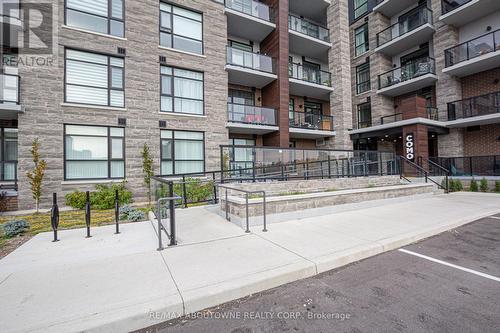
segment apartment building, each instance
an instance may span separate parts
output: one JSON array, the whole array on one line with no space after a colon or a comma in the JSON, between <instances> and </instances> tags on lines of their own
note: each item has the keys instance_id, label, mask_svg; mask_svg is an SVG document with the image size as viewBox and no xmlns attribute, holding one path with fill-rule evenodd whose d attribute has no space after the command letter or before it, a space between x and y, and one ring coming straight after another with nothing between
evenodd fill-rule
<instances>
[{"instance_id":1,"label":"apartment building","mask_svg":"<svg viewBox=\"0 0 500 333\"><path fill-rule=\"evenodd\" d=\"M453 157L464 158L462 163L474 163L473 157L490 155L489 159L476 159L477 164L491 159L493 173L500 176L500 52L500 2L487 0L351 0L349 10L351 50L352 103L354 129L350 132L356 149L391 149L413 161Z\"/></svg>"},{"instance_id":2,"label":"apartment building","mask_svg":"<svg viewBox=\"0 0 500 333\"><path fill-rule=\"evenodd\" d=\"M42 158L47 161L42 207L50 204L52 192L56 192L61 196L73 190L92 190L95 184L126 181L138 201L144 199L141 152L145 143L149 146L154 159L155 173L167 176L216 170L220 170L220 145L229 145L353 149L349 131L352 126L347 2L322 0L268 0L260 2L249 0L149 0L141 1L107 0L49 0L41 3L50 5L43 14L54 20L44 33L53 35L52 54L36 55L44 63L27 61L27 51L5 38L2 43L2 93L1 97L2 183L4 187L16 183L12 200L19 209L33 208L33 201L26 172L32 168L31 145L36 137L40 141ZM26 10L34 2L22 1L21 10L2 10L3 31L16 25L26 28ZM230 157L230 165L244 166L252 160L251 149L235 149ZM330 32L344 30L343 35Z\"/></svg>"}]
</instances>

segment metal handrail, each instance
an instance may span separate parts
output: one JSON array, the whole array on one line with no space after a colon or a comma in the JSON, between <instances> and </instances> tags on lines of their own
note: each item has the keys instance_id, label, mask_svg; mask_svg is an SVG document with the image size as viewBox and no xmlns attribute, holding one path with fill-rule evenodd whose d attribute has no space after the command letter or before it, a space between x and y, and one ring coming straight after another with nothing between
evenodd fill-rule
<instances>
[{"instance_id":1,"label":"metal handrail","mask_svg":"<svg viewBox=\"0 0 500 333\"><path fill-rule=\"evenodd\" d=\"M408 63L403 66L393 69L378 75L378 85L379 89L387 88L396 84L408 81L423 75L431 74L435 74L435 59L431 57L425 57L426 61L413 61ZM382 77L391 78L387 80L387 84L383 86L382 83ZM420 68L416 67L421 65L427 65L427 68L423 68L423 73ZM399 78L394 74L400 71ZM387 75L390 74L390 76Z\"/></svg>"},{"instance_id":2,"label":"metal handrail","mask_svg":"<svg viewBox=\"0 0 500 333\"><path fill-rule=\"evenodd\" d=\"M316 130L334 131L333 123L334 117L329 115L317 114L310 113L304 112L293 111L288 114L293 114L293 118L290 118L289 121L290 127L295 128L302 128ZM309 122L307 117L310 117Z\"/></svg>"},{"instance_id":3,"label":"metal handrail","mask_svg":"<svg viewBox=\"0 0 500 333\"><path fill-rule=\"evenodd\" d=\"M271 8L267 5L261 2L252 0L239 0L236 2L233 0L224 0L224 4L226 8L232 9L247 15L261 19L266 21L273 22L273 17ZM244 2L251 8L250 12L244 10ZM259 10L264 8L264 11Z\"/></svg>"},{"instance_id":4,"label":"metal handrail","mask_svg":"<svg viewBox=\"0 0 500 333\"><path fill-rule=\"evenodd\" d=\"M430 181L435 184L438 188L445 190L446 193L449 193L449 186L448 175L446 175L446 187L441 184L440 184L434 180L429 176L429 172L422 167L415 163L402 156L399 156L403 163L405 162L418 171L424 174L425 179L425 183L427 183ZM401 179L405 179L406 181L411 182L404 174L404 165L402 165L400 169L400 177Z\"/></svg>"},{"instance_id":5,"label":"metal handrail","mask_svg":"<svg viewBox=\"0 0 500 333\"><path fill-rule=\"evenodd\" d=\"M153 209L153 213L157 219L158 245L157 251L161 251L164 249L162 239L162 230L170 240L169 246L173 246L177 245L176 234L175 206L175 201L183 199L181 197L175 194L173 189L174 185L173 181L168 181L162 178L155 176L154 175L151 179L164 184L168 185L169 196L157 199L157 208L156 213ZM162 203L169 203L170 219L170 231L163 225L162 218Z\"/></svg>"},{"instance_id":6,"label":"metal handrail","mask_svg":"<svg viewBox=\"0 0 500 333\"><path fill-rule=\"evenodd\" d=\"M455 101L447 103L448 120L450 121L458 119L468 118L483 115L489 114L500 113L500 91L496 92L472 97L465 99ZM482 105L476 102L482 98L492 98L497 102L490 105ZM478 107L483 107L485 106L490 108L489 112L473 112L477 111ZM463 107L461 114L457 114L457 105ZM470 112L466 115L464 111L468 111Z\"/></svg>"},{"instance_id":7,"label":"metal handrail","mask_svg":"<svg viewBox=\"0 0 500 333\"><path fill-rule=\"evenodd\" d=\"M380 118L380 121L381 125L388 123L385 119L388 119L393 118L394 120L390 122L389 123L390 123L402 120L402 117L403 113L396 113L391 115L385 116Z\"/></svg>"},{"instance_id":8,"label":"metal handrail","mask_svg":"<svg viewBox=\"0 0 500 333\"><path fill-rule=\"evenodd\" d=\"M332 87L331 73L323 70L304 70L303 64L295 63L289 63L289 76L290 78L308 82L316 84L325 86Z\"/></svg>"},{"instance_id":9,"label":"metal handrail","mask_svg":"<svg viewBox=\"0 0 500 333\"><path fill-rule=\"evenodd\" d=\"M245 232L250 234L249 223L249 195L254 194L263 194L263 232L267 232L266 203L266 192L262 190L263 191L250 191L236 188L224 185L217 185L220 190L221 188L225 189L225 208L226 220L230 221L229 212L228 190L244 193L245 194L246 210L246 228Z\"/></svg>"},{"instance_id":10,"label":"metal handrail","mask_svg":"<svg viewBox=\"0 0 500 333\"><path fill-rule=\"evenodd\" d=\"M267 73L275 74L276 70L275 59L272 57L264 54L241 50L230 46L226 46L227 54L227 64L255 70ZM241 55L241 61L234 60L237 55Z\"/></svg>"},{"instance_id":11,"label":"metal handrail","mask_svg":"<svg viewBox=\"0 0 500 333\"><path fill-rule=\"evenodd\" d=\"M330 34L329 29L302 17L297 16L289 13L289 29L314 38L324 41L329 42L330 40ZM317 29L317 34L313 34L308 31L303 31L303 29L298 29L296 25L292 24L293 21L301 23L300 24L302 28L305 23ZM323 34L320 32L324 32Z\"/></svg>"},{"instance_id":12,"label":"metal handrail","mask_svg":"<svg viewBox=\"0 0 500 333\"><path fill-rule=\"evenodd\" d=\"M234 123L238 123L258 125L273 126L277 126L277 110L272 108L254 106L239 104L232 103L228 103L228 121Z\"/></svg>"},{"instance_id":13,"label":"metal handrail","mask_svg":"<svg viewBox=\"0 0 500 333\"><path fill-rule=\"evenodd\" d=\"M449 48L445 50L445 67L453 66L460 63L477 57L486 54L498 51L500 51L500 39L498 40L496 39L497 33L500 38L500 29L493 31L491 31L475 38ZM477 54L471 56L470 52L472 48L471 45L475 47L474 42L483 39L491 34L492 37L492 45L487 45L492 48L483 52L483 50ZM458 61L455 61L454 56L456 51L458 51L464 46L465 46L464 50L466 51L466 57L458 59ZM485 44L484 42L480 44Z\"/></svg>"}]
</instances>

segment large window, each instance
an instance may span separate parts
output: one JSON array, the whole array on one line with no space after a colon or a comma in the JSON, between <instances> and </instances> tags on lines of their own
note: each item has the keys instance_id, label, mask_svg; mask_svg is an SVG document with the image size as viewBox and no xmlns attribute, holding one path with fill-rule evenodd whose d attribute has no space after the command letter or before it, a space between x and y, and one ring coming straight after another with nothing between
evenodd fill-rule
<instances>
[{"instance_id":1,"label":"large window","mask_svg":"<svg viewBox=\"0 0 500 333\"><path fill-rule=\"evenodd\" d=\"M356 93L359 94L370 90L371 88L370 79L371 81L370 74L370 64L371 63L367 62L365 63L360 65L356 67Z\"/></svg>"},{"instance_id":2,"label":"large window","mask_svg":"<svg viewBox=\"0 0 500 333\"><path fill-rule=\"evenodd\" d=\"M13 181L17 179L18 146L18 130L15 128L1 128L0 131L1 147L0 145L1 161L1 181Z\"/></svg>"},{"instance_id":3,"label":"large window","mask_svg":"<svg viewBox=\"0 0 500 333\"><path fill-rule=\"evenodd\" d=\"M124 0L66 0L66 12L65 21L67 25L115 36L120 37L124 37Z\"/></svg>"},{"instance_id":4,"label":"large window","mask_svg":"<svg viewBox=\"0 0 500 333\"><path fill-rule=\"evenodd\" d=\"M367 13L368 9L368 0L353 0L354 8L354 19L356 19Z\"/></svg>"},{"instance_id":5,"label":"large window","mask_svg":"<svg viewBox=\"0 0 500 333\"><path fill-rule=\"evenodd\" d=\"M125 177L125 155L124 128L116 127L90 126L76 125L65 125L65 179L70 180L95 179L120 179Z\"/></svg>"},{"instance_id":6,"label":"large window","mask_svg":"<svg viewBox=\"0 0 500 333\"><path fill-rule=\"evenodd\" d=\"M114 57L98 54L67 49L66 54L65 66L66 70L65 101L72 103L86 104L103 106L124 107L124 58Z\"/></svg>"},{"instance_id":7,"label":"large window","mask_svg":"<svg viewBox=\"0 0 500 333\"><path fill-rule=\"evenodd\" d=\"M174 175L190 173L201 173L205 171L204 154L204 133L202 132L176 131L170 130L161 130L161 175Z\"/></svg>"},{"instance_id":8,"label":"large window","mask_svg":"<svg viewBox=\"0 0 500 333\"><path fill-rule=\"evenodd\" d=\"M204 77L203 73L165 66L161 66L161 111L166 112L185 113L187 114L204 115Z\"/></svg>"},{"instance_id":9,"label":"large window","mask_svg":"<svg viewBox=\"0 0 500 333\"><path fill-rule=\"evenodd\" d=\"M358 56L368 51L369 49L369 38L368 29L368 25L367 23L355 29L355 56Z\"/></svg>"},{"instance_id":10,"label":"large window","mask_svg":"<svg viewBox=\"0 0 500 333\"><path fill-rule=\"evenodd\" d=\"M363 128L371 127L372 125L371 104L369 103L365 103L358 105L358 129Z\"/></svg>"},{"instance_id":11,"label":"large window","mask_svg":"<svg viewBox=\"0 0 500 333\"><path fill-rule=\"evenodd\" d=\"M203 21L202 14L165 3L160 3L160 45L162 46L198 54L203 54Z\"/></svg>"}]
</instances>

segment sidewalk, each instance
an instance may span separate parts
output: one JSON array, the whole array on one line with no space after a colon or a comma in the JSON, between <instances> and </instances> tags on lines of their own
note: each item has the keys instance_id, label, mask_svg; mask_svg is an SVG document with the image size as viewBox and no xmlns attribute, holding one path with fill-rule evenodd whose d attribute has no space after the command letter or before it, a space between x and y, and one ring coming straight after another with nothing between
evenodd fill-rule
<instances>
[{"instance_id":1,"label":"sidewalk","mask_svg":"<svg viewBox=\"0 0 500 333\"><path fill-rule=\"evenodd\" d=\"M329 270L418 240L500 212L500 194L457 193L423 198L415 198L405 202L387 202L376 207L287 222L271 224L266 234L256 227L249 234L205 208L180 209L177 215L179 235L182 245L156 252L157 240L153 226L148 222L122 225L122 234L114 236L114 226L93 229L93 238L84 239L84 229L60 232L61 242L50 243L51 233L40 234L0 261L0 320L3 332L63 332L82 331L123 332L150 326L183 314L199 310Z\"/></svg>"}]
</instances>

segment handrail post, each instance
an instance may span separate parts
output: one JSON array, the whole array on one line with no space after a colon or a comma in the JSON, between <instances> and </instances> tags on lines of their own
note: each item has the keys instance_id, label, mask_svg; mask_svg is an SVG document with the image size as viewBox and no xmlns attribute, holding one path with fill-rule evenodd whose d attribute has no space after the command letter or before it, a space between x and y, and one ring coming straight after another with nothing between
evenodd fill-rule
<instances>
[{"instance_id":1,"label":"handrail post","mask_svg":"<svg viewBox=\"0 0 500 333\"><path fill-rule=\"evenodd\" d=\"M263 195L263 217L264 219L263 232L267 232L267 224L266 207L266 192L264 191L262 191Z\"/></svg>"},{"instance_id":2,"label":"handrail post","mask_svg":"<svg viewBox=\"0 0 500 333\"><path fill-rule=\"evenodd\" d=\"M85 216L87 234L86 238L90 238L91 237L90 233L91 215L90 195L90 194L89 190L88 192L87 190L86 195Z\"/></svg>"},{"instance_id":3,"label":"handrail post","mask_svg":"<svg viewBox=\"0 0 500 333\"><path fill-rule=\"evenodd\" d=\"M446 194L449 194L450 193L449 188L449 177L447 173L446 178L446 182L445 180L446 186Z\"/></svg>"},{"instance_id":4,"label":"handrail post","mask_svg":"<svg viewBox=\"0 0 500 333\"><path fill-rule=\"evenodd\" d=\"M229 221L230 221L229 214L229 210L228 212L229 207L228 198L228 190L229 189L225 188L225 206L226 220Z\"/></svg>"},{"instance_id":5,"label":"handrail post","mask_svg":"<svg viewBox=\"0 0 500 333\"><path fill-rule=\"evenodd\" d=\"M184 174L182 177L182 182L183 200L183 204L184 208L188 208L187 199L186 181L186 178ZM173 193L169 196L173 197Z\"/></svg>"},{"instance_id":6,"label":"handrail post","mask_svg":"<svg viewBox=\"0 0 500 333\"><path fill-rule=\"evenodd\" d=\"M156 213L158 228L157 226L159 244L157 250L157 251L161 251L165 248L163 248L162 237L162 226L161 219L162 221L161 204L161 200L158 200L157 205L157 215Z\"/></svg>"},{"instance_id":7,"label":"handrail post","mask_svg":"<svg viewBox=\"0 0 500 333\"><path fill-rule=\"evenodd\" d=\"M53 242L59 242L58 237L57 235L59 223L59 210L57 202L57 194L53 192L53 206L51 210L51 225L53 230L54 236L52 243Z\"/></svg>"},{"instance_id":8,"label":"handrail post","mask_svg":"<svg viewBox=\"0 0 500 333\"><path fill-rule=\"evenodd\" d=\"M215 173L212 173L213 182L214 198L214 204L217 204L218 202L217 191L216 180Z\"/></svg>"},{"instance_id":9,"label":"handrail post","mask_svg":"<svg viewBox=\"0 0 500 333\"><path fill-rule=\"evenodd\" d=\"M305 176L305 180L308 180L309 176L308 178L309 174L309 158L306 158L306 162L305 167L306 165Z\"/></svg>"},{"instance_id":10,"label":"handrail post","mask_svg":"<svg viewBox=\"0 0 500 333\"><path fill-rule=\"evenodd\" d=\"M169 203L170 213L170 246L174 246L177 245L176 237L176 233L175 212L175 201L174 199L170 199ZM169 197L172 198L174 197L174 186L173 182L169 182Z\"/></svg>"},{"instance_id":11,"label":"handrail post","mask_svg":"<svg viewBox=\"0 0 500 333\"><path fill-rule=\"evenodd\" d=\"M328 178L331 179L331 158L329 154L328 157Z\"/></svg>"},{"instance_id":12,"label":"handrail post","mask_svg":"<svg viewBox=\"0 0 500 333\"><path fill-rule=\"evenodd\" d=\"M247 233L250 233L249 224L249 198L248 193L245 193L246 207L246 228L245 232Z\"/></svg>"},{"instance_id":13,"label":"handrail post","mask_svg":"<svg viewBox=\"0 0 500 333\"><path fill-rule=\"evenodd\" d=\"M115 192L115 223L116 227L115 234L120 234L119 227L119 192L117 189Z\"/></svg>"},{"instance_id":14,"label":"handrail post","mask_svg":"<svg viewBox=\"0 0 500 333\"><path fill-rule=\"evenodd\" d=\"M285 165L281 164L281 180L283 181L285 180L284 171L284 166Z\"/></svg>"}]
</instances>

